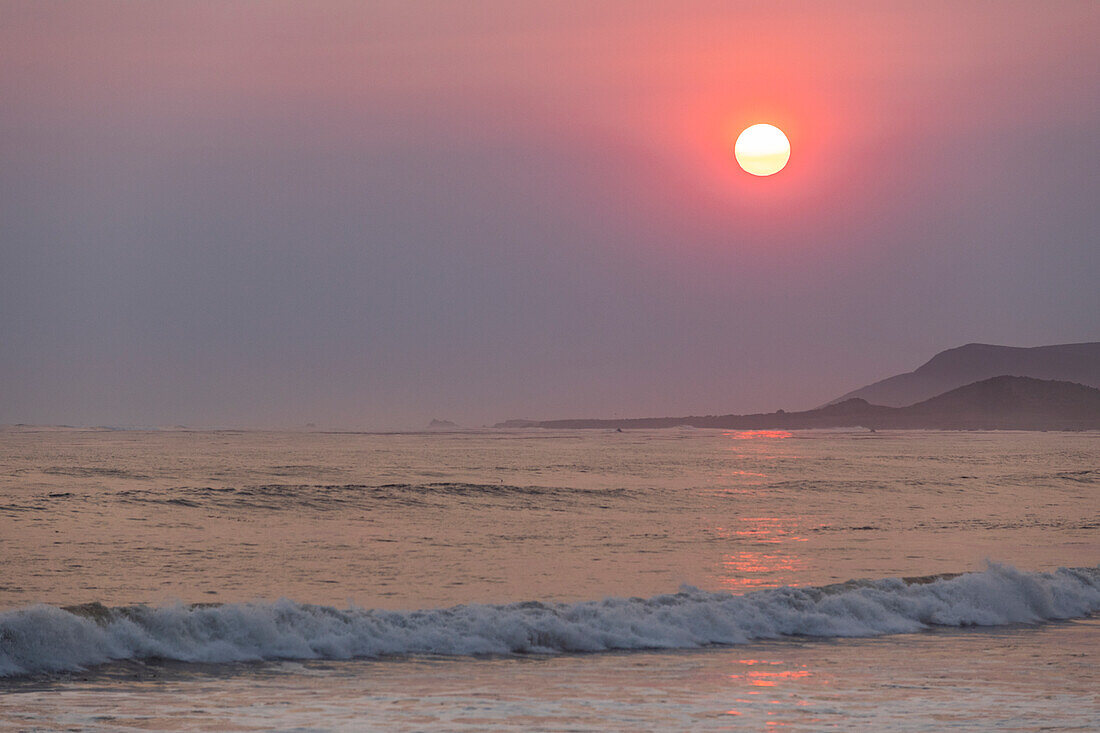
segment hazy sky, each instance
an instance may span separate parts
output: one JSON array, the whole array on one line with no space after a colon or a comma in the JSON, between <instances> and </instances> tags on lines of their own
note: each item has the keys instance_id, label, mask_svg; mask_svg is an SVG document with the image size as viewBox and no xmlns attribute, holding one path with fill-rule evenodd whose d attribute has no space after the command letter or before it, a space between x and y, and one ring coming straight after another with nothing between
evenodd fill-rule
<instances>
[{"instance_id":1,"label":"hazy sky","mask_svg":"<svg viewBox=\"0 0 1100 733\"><path fill-rule=\"evenodd\" d=\"M435 416L474 425L515 417L638 416L803 409L922 362L938 350L976 341L1025 346L1100 339L1100 2L593 2L589 0L425 2L0 2L0 422L139 425L419 427ZM756 121L784 128L794 150L787 170L767 180L742 173L731 156L737 132Z\"/></svg>"}]
</instances>

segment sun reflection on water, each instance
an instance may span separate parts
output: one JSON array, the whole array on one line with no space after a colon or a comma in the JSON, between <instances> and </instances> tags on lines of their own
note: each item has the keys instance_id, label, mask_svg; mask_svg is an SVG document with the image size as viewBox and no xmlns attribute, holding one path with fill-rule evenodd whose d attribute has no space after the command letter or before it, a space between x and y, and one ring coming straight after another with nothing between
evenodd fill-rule
<instances>
[{"instance_id":1,"label":"sun reflection on water","mask_svg":"<svg viewBox=\"0 0 1100 733\"><path fill-rule=\"evenodd\" d=\"M797 573L804 569L804 561L795 553L783 551L783 546L809 541L798 533L798 522L794 518L772 517L741 517L739 525L731 528L717 527L714 531L719 538L730 540L738 549L723 556L719 563L719 582L723 587L741 591L785 585L796 585L794 579Z\"/></svg>"},{"instance_id":2,"label":"sun reflection on water","mask_svg":"<svg viewBox=\"0 0 1100 733\"><path fill-rule=\"evenodd\" d=\"M732 431L723 433L724 435L737 440L776 439L783 439L792 437L792 432L781 430L745 430L743 431Z\"/></svg>"},{"instance_id":3,"label":"sun reflection on water","mask_svg":"<svg viewBox=\"0 0 1100 733\"><path fill-rule=\"evenodd\" d=\"M729 678L745 697L736 697L733 701L741 707L724 710L725 715L763 714L772 717L782 714L769 706L789 704L805 691L804 684L827 684L827 680L820 679L804 664L790 665L785 662L754 658L736 659L736 664L744 665L750 669L729 674ZM794 721L773 720L766 721L766 725L774 727L791 725ZM798 710L799 722L820 722L818 718L804 719L810 711ZM794 700L795 708L805 708L809 704L803 699ZM769 697L763 698L764 693Z\"/></svg>"}]
</instances>

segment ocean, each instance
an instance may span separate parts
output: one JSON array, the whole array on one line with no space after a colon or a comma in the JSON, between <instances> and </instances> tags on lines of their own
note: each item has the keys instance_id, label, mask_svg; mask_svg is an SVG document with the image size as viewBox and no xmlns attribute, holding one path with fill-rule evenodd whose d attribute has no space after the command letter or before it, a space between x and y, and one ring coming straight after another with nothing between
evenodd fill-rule
<instances>
[{"instance_id":1,"label":"ocean","mask_svg":"<svg viewBox=\"0 0 1100 733\"><path fill-rule=\"evenodd\" d=\"M769 730L1095 730L1100 728L1100 433L640 430L612 431L483 430L425 433L69 430L14 427L0 430L0 728L16 730Z\"/></svg>"}]
</instances>

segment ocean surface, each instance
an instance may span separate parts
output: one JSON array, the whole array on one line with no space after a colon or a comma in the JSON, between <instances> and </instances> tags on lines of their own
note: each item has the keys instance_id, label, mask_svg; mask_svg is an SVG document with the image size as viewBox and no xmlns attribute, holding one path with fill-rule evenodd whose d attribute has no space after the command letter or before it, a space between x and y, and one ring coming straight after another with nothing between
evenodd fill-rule
<instances>
[{"instance_id":1,"label":"ocean surface","mask_svg":"<svg viewBox=\"0 0 1100 733\"><path fill-rule=\"evenodd\" d=\"M391 434L223 431L131 431L10 428L0 430L0 730L467 730L1100 730L1100 433L865 431L473 431Z\"/></svg>"}]
</instances>

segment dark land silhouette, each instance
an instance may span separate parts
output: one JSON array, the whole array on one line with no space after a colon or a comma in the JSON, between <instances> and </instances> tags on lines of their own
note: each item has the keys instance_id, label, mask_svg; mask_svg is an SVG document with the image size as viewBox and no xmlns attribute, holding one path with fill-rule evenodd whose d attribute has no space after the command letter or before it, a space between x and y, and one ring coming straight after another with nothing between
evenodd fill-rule
<instances>
[{"instance_id":1,"label":"dark land silhouette","mask_svg":"<svg viewBox=\"0 0 1100 733\"><path fill-rule=\"evenodd\" d=\"M626 419L573 419L542 421L512 420L500 423L495 427L531 427L569 429L586 428L620 429L663 428L684 426L744 430L838 428L992 430L1100 430L1100 389L1072 382L1003 375L978 381L904 407L871 404L865 399L854 397L809 411L740 415L719 415Z\"/></svg>"},{"instance_id":2,"label":"dark land silhouette","mask_svg":"<svg viewBox=\"0 0 1100 733\"><path fill-rule=\"evenodd\" d=\"M442 419L432 419L426 428L429 430L449 430L458 429L460 426L456 423L450 420Z\"/></svg>"},{"instance_id":3,"label":"dark land silhouette","mask_svg":"<svg viewBox=\"0 0 1100 733\"><path fill-rule=\"evenodd\" d=\"M1093 342L1024 348L973 343L941 352L912 372L896 375L850 392L828 403L832 404L853 398L861 398L873 404L894 407L908 406L965 385L997 376L1007 375L1074 382L1100 388L1100 342Z\"/></svg>"}]
</instances>

